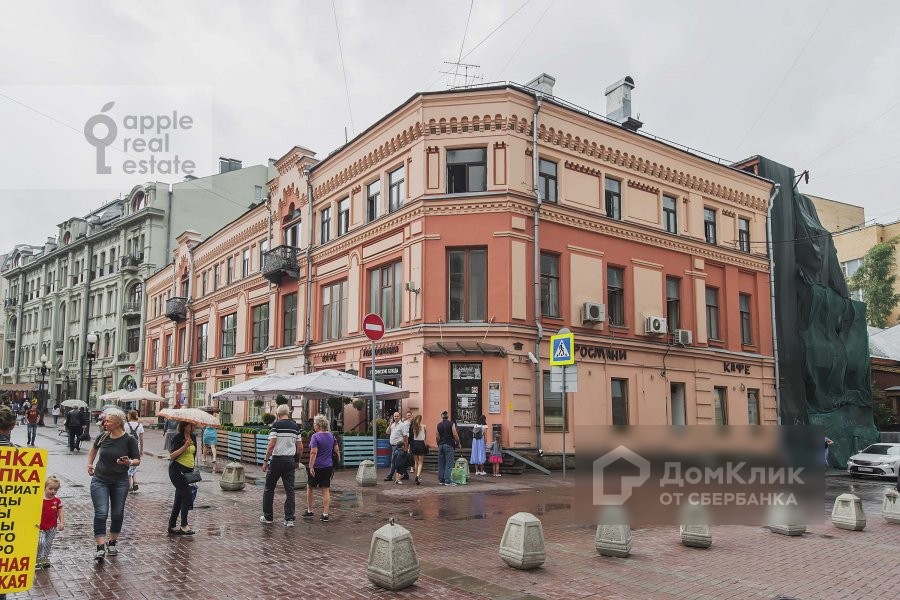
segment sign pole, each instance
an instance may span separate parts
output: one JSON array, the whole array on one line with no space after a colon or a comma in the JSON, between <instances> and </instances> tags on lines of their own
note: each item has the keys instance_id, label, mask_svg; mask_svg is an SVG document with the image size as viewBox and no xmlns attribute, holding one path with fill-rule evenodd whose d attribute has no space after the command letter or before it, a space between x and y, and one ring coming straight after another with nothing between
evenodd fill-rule
<instances>
[{"instance_id":1,"label":"sign pole","mask_svg":"<svg viewBox=\"0 0 900 600\"><path fill-rule=\"evenodd\" d=\"M377 469L377 434L376 411L376 390L375 367L375 340L372 340L371 345L371 366L372 388L372 400L371 398L372 408L371 412L372 414L373 444L373 461Z\"/></svg>"},{"instance_id":2,"label":"sign pole","mask_svg":"<svg viewBox=\"0 0 900 600\"><path fill-rule=\"evenodd\" d=\"M563 479L566 479L566 440L567 418L566 410L567 404L566 377L566 366L562 364L562 419L563 423L562 432L562 473Z\"/></svg>"}]
</instances>

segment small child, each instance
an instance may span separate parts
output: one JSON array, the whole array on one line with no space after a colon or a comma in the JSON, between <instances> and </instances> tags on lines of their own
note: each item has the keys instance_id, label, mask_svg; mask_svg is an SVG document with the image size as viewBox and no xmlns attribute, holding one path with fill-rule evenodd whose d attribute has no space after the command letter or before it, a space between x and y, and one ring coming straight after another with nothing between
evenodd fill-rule
<instances>
[{"instance_id":1,"label":"small child","mask_svg":"<svg viewBox=\"0 0 900 600\"><path fill-rule=\"evenodd\" d=\"M490 452L489 461L492 465L493 475L495 477L501 477L500 470L500 466L503 460L502 457L502 447L500 439L500 432L494 434L493 442L490 447Z\"/></svg>"},{"instance_id":2,"label":"small child","mask_svg":"<svg viewBox=\"0 0 900 600\"><path fill-rule=\"evenodd\" d=\"M57 496L60 486L60 480L54 476L48 476L46 480L40 529L37 556L35 566L40 569L50 567L49 555L57 532L64 530L64 513L62 503Z\"/></svg>"}]
</instances>

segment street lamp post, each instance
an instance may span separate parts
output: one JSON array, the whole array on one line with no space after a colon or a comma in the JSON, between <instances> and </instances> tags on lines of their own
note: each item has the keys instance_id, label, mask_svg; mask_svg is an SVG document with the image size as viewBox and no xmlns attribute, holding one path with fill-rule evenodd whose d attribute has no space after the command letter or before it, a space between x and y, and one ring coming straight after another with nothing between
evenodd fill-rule
<instances>
[{"instance_id":1,"label":"street lamp post","mask_svg":"<svg viewBox=\"0 0 900 600\"><path fill-rule=\"evenodd\" d=\"M42 427L45 426L44 421L44 415L46 408L46 401L44 395L44 386L46 382L46 376L49 370L47 366L47 356L43 353L40 357L40 362L38 366L38 371L40 375L38 400L39 404L39 420L38 425Z\"/></svg>"},{"instance_id":2,"label":"street lamp post","mask_svg":"<svg viewBox=\"0 0 900 600\"><path fill-rule=\"evenodd\" d=\"M89 333L86 338L87 346L86 358L88 363L87 387L84 400L90 408L90 392L92 384L92 366L96 356L95 346L98 341L98 336L94 333Z\"/></svg>"}]
</instances>

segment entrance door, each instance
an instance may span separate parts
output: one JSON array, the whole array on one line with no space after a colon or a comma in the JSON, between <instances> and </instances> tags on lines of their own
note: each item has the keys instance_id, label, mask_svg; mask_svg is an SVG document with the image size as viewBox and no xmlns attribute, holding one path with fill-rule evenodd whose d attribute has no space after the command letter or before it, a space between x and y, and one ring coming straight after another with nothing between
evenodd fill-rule
<instances>
[{"instance_id":1,"label":"entrance door","mask_svg":"<svg viewBox=\"0 0 900 600\"><path fill-rule=\"evenodd\" d=\"M451 363L451 418L458 423L467 424L475 424L482 411L482 363Z\"/></svg>"}]
</instances>

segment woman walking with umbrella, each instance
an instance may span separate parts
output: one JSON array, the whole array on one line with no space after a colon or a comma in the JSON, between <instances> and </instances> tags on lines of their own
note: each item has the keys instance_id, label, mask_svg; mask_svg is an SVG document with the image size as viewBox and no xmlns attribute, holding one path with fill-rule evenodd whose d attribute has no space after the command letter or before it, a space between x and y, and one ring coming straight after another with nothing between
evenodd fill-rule
<instances>
[{"instance_id":1,"label":"woman walking with umbrella","mask_svg":"<svg viewBox=\"0 0 900 600\"><path fill-rule=\"evenodd\" d=\"M171 441L170 452L169 478L175 488L175 495L168 525L168 533L176 535L191 535L195 533L188 524L188 513L193 507L193 502L191 490L187 475L194 471L197 448L193 422L180 421L177 426L177 432ZM180 514L180 528L176 528L176 521Z\"/></svg>"}]
</instances>

